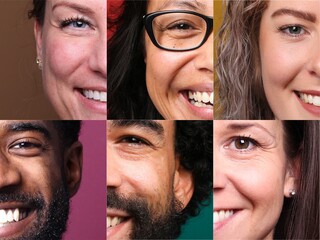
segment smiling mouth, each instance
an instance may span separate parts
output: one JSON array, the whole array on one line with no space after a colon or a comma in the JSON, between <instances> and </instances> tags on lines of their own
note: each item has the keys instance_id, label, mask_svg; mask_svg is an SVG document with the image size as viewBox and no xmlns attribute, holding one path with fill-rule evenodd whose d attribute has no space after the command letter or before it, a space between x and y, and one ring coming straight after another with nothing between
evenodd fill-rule
<instances>
[{"instance_id":1,"label":"smiling mouth","mask_svg":"<svg viewBox=\"0 0 320 240\"><path fill-rule=\"evenodd\" d=\"M188 99L191 104L197 107L212 108L213 106L213 92L208 92L190 91L189 89L188 94Z\"/></svg>"},{"instance_id":2,"label":"smiling mouth","mask_svg":"<svg viewBox=\"0 0 320 240\"><path fill-rule=\"evenodd\" d=\"M118 225L123 222L127 221L129 219L126 217L113 217L107 216L107 229L114 227Z\"/></svg>"},{"instance_id":3,"label":"smiling mouth","mask_svg":"<svg viewBox=\"0 0 320 240\"><path fill-rule=\"evenodd\" d=\"M218 223L223 221L229 218L234 214L234 210L222 210L218 211L214 211L214 223Z\"/></svg>"},{"instance_id":4,"label":"smiling mouth","mask_svg":"<svg viewBox=\"0 0 320 240\"><path fill-rule=\"evenodd\" d=\"M320 97L319 95L305 94L307 93L297 92L296 93L301 100L302 102L313 105L319 107L320 105Z\"/></svg>"},{"instance_id":5,"label":"smiling mouth","mask_svg":"<svg viewBox=\"0 0 320 240\"><path fill-rule=\"evenodd\" d=\"M30 209L22 208L15 208L11 209L0 209L0 227L2 227L8 224L15 223L13 222L18 222L26 218L30 215Z\"/></svg>"},{"instance_id":6,"label":"smiling mouth","mask_svg":"<svg viewBox=\"0 0 320 240\"><path fill-rule=\"evenodd\" d=\"M107 102L107 92L100 91L94 90L92 90L82 89L82 95L88 99L102 102Z\"/></svg>"}]
</instances>

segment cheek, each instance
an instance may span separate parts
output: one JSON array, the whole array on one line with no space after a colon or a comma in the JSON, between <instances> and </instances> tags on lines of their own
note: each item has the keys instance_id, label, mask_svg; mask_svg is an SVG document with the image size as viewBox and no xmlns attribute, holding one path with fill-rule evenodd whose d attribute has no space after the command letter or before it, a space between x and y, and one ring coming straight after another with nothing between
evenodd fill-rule
<instances>
[{"instance_id":1,"label":"cheek","mask_svg":"<svg viewBox=\"0 0 320 240\"><path fill-rule=\"evenodd\" d=\"M260 51L262 74L262 78L265 86L272 88L277 87L284 88L292 82L299 73L303 64L302 61L303 57L299 54L302 50L297 51L297 45L287 42L282 39L277 38L275 35L271 35L270 37L262 35L260 39Z\"/></svg>"},{"instance_id":2,"label":"cheek","mask_svg":"<svg viewBox=\"0 0 320 240\"><path fill-rule=\"evenodd\" d=\"M39 162L36 158L35 160L29 162L27 166L22 169L22 174L25 181L27 181L28 191L35 192L39 192L44 195L44 197L48 199L52 198L52 192L53 188L62 183L62 178L60 170L60 167L55 164L46 165L44 162L54 162L54 159L40 159Z\"/></svg>"},{"instance_id":3,"label":"cheek","mask_svg":"<svg viewBox=\"0 0 320 240\"><path fill-rule=\"evenodd\" d=\"M79 51L79 49L86 49L85 45L85 41L77 38L70 39L68 38L62 37L56 34L58 36L53 36L52 34L48 34L48 36L45 42L46 56L46 60L51 73L58 79L64 79L69 77L81 64L85 55L83 51Z\"/></svg>"},{"instance_id":4,"label":"cheek","mask_svg":"<svg viewBox=\"0 0 320 240\"><path fill-rule=\"evenodd\" d=\"M183 71L184 65L186 65L190 60L186 53L181 53L166 51L156 48L150 41L146 40L146 59L145 57L146 65L146 77L147 85L152 87L156 86L157 90L162 90L170 87L170 86L175 84L175 80L180 78L181 75L183 75Z\"/></svg>"}]
</instances>

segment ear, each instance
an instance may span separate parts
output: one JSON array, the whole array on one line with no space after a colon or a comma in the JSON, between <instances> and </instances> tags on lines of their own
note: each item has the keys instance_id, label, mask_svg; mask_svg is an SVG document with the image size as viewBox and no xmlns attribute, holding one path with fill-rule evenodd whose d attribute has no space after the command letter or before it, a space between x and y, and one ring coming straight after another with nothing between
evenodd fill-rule
<instances>
[{"instance_id":1,"label":"ear","mask_svg":"<svg viewBox=\"0 0 320 240\"><path fill-rule=\"evenodd\" d=\"M67 185L71 197L76 194L79 188L81 180L82 172L82 162L83 148L81 143L77 141L77 142L73 143L65 152L64 161L64 165L66 180Z\"/></svg>"},{"instance_id":2,"label":"ear","mask_svg":"<svg viewBox=\"0 0 320 240\"><path fill-rule=\"evenodd\" d=\"M295 192L297 192L298 184L297 184L299 179L300 165L299 166L300 161L300 157L299 159L295 159L293 162L288 164L286 172L284 190L284 196L288 198L289 198L293 197L289 194L293 191L291 190L295 190Z\"/></svg>"},{"instance_id":3,"label":"ear","mask_svg":"<svg viewBox=\"0 0 320 240\"><path fill-rule=\"evenodd\" d=\"M182 166L178 163L175 171L174 180L174 193L176 198L181 202L183 210L186 207L190 200L193 194L194 190L194 183L193 179L192 172L187 170Z\"/></svg>"},{"instance_id":4,"label":"ear","mask_svg":"<svg viewBox=\"0 0 320 240\"><path fill-rule=\"evenodd\" d=\"M35 21L34 26L34 32L36 44L37 57L41 59L42 61L42 26L37 22L39 21Z\"/></svg>"}]
</instances>

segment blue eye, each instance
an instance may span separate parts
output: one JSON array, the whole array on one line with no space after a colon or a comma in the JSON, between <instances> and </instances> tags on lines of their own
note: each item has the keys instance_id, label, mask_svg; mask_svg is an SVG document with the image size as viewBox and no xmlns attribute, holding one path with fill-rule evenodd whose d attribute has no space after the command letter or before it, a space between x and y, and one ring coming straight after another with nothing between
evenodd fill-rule
<instances>
[{"instance_id":1,"label":"blue eye","mask_svg":"<svg viewBox=\"0 0 320 240\"><path fill-rule=\"evenodd\" d=\"M295 37L302 35L306 33L306 30L301 26L297 25L293 25L291 26L285 26L280 28L280 32L281 31L284 33L292 36Z\"/></svg>"},{"instance_id":2,"label":"blue eye","mask_svg":"<svg viewBox=\"0 0 320 240\"><path fill-rule=\"evenodd\" d=\"M78 17L76 18L70 18L65 20L61 22L60 27L63 28L67 27L71 27L79 29L83 29L91 26L89 22L83 18Z\"/></svg>"}]
</instances>

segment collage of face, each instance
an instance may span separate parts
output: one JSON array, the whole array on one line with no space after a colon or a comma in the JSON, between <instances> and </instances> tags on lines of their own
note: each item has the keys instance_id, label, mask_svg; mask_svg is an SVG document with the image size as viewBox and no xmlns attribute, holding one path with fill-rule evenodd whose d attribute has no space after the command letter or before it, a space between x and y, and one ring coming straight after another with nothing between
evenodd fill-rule
<instances>
[{"instance_id":1,"label":"collage of face","mask_svg":"<svg viewBox=\"0 0 320 240\"><path fill-rule=\"evenodd\" d=\"M320 0L9 0L0 2L0 68L2 79L0 86L0 240L107 240L152 239L270 240L275 239L320 239L319 221L320 123Z\"/></svg>"}]
</instances>

